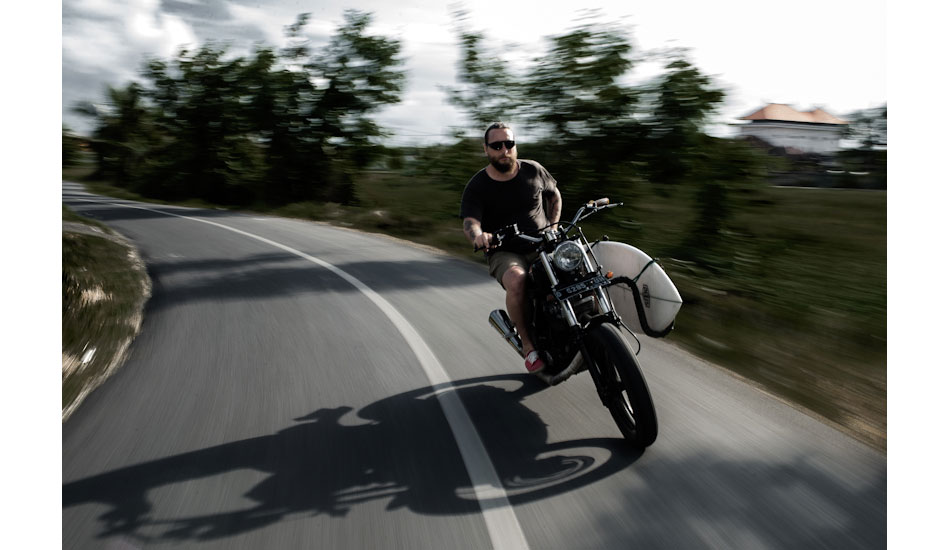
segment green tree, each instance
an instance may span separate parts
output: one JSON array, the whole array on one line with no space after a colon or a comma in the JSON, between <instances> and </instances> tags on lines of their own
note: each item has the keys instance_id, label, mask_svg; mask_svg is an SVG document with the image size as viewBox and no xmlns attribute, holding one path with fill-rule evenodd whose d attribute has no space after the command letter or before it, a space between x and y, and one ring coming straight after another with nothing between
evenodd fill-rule
<instances>
[{"instance_id":1,"label":"green tree","mask_svg":"<svg viewBox=\"0 0 950 550\"><path fill-rule=\"evenodd\" d=\"M98 122L90 141L90 146L97 158L97 170L95 176L110 180L120 187L130 187L143 173L145 156L154 141L151 113L145 103L144 89L138 83L131 83L122 88L109 87L107 91L108 105L99 107L89 103L76 105L75 112L97 118Z\"/></svg>"},{"instance_id":2,"label":"green tree","mask_svg":"<svg viewBox=\"0 0 950 550\"><path fill-rule=\"evenodd\" d=\"M145 84L110 91L110 104L104 111L87 106L82 110L97 119L95 146L103 173L121 185L129 185L148 195L170 199L201 198L215 203L242 204L254 201L277 203L311 200L352 201L351 168L365 165L377 151L373 140L384 133L369 116L381 106L398 101L405 76L398 69L399 42L367 34L371 15L347 10L342 24L325 49L313 54L302 33L309 16L301 15L287 30L289 45L277 54L272 47L259 46L250 58L228 56L226 49L209 43L193 51L182 50L174 60L151 60L144 69Z\"/></svg>"},{"instance_id":3,"label":"green tree","mask_svg":"<svg viewBox=\"0 0 950 550\"><path fill-rule=\"evenodd\" d=\"M329 158L325 154L322 138L310 117L314 96L313 86L309 80L309 73L301 69L309 51L303 39L298 40L300 31L306 23L306 15L299 17L297 23L288 27L288 37L294 45L286 49L278 56L271 48L259 48L254 58L244 69L244 79L249 83L247 104L247 118L265 157L266 174L259 197L270 204L283 204L317 199L322 196L327 177L331 170Z\"/></svg>"},{"instance_id":4,"label":"green tree","mask_svg":"<svg viewBox=\"0 0 950 550\"><path fill-rule=\"evenodd\" d=\"M843 138L858 141L861 149L868 150L887 148L887 106L885 104L879 107L856 111L846 116L849 123Z\"/></svg>"},{"instance_id":5,"label":"green tree","mask_svg":"<svg viewBox=\"0 0 950 550\"><path fill-rule=\"evenodd\" d=\"M564 34L548 38L548 53L535 60L525 84L526 115L540 128L546 137L545 150L555 152L557 156L549 159L550 168L559 172L567 200L576 202L604 195L625 194L636 174L632 163L636 160L643 136L642 126L636 117L640 93L633 86L624 83L624 77L634 68L633 49L629 37L619 25L602 22L595 17L592 21L584 22Z\"/></svg>"},{"instance_id":6,"label":"green tree","mask_svg":"<svg viewBox=\"0 0 950 550\"><path fill-rule=\"evenodd\" d=\"M646 91L652 98L648 106L650 114L645 123L649 130L647 135L644 162L649 179L663 195L671 185L685 187L693 201L693 218L673 255L715 269L729 269L736 254L736 248L745 244L729 236L743 233L743 228L734 226L736 212L760 204L758 190L764 185L770 160L766 155L744 143L728 139L712 138L705 133L705 126L725 97L725 93L716 87L711 78L692 64L683 50L671 52L663 74Z\"/></svg>"},{"instance_id":7,"label":"green tree","mask_svg":"<svg viewBox=\"0 0 950 550\"><path fill-rule=\"evenodd\" d=\"M352 173L347 164L357 168L363 167L381 152L373 140L386 135L370 116L384 106L399 102L406 75L398 67L403 63L399 56L402 45L396 40L366 34L373 18L370 14L353 10L346 10L343 22L324 51L312 57L307 65L311 77L324 83L316 89L316 99L309 117L317 122L316 129L327 155L339 160L338 170L333 173L334 179L327 199L349 204L353 199Z\"/></svg>"},{"instance_id":8,"label":"green tree","mask_svg":"<svg viewBox=\"0 0 950 550\"><path fill-rule=\"evenodd\" d=\"M523 85L515 74L508 70L506 64L497 53L490 52L485 43L485 34L468 29L468 13L460 9L454 15L461 56L457 64L457 79L462 85L458 87L443 87L450 102L462 110L475 127L484 128L493 122L521 120L522 96Z\"/></svg>"},{"instance_id":9,"label":"green tree","mask_svg":"<svg viewBox=\"0 0 950 550\"><path fill-rule=\"evenodd\" d=\"M76 137L72 131L67 125L62 124L62 168L76 165L78 163L80 154L80 140Z\"/></svg>"},{"instance_id":10,"label":"green tree","mask_svg":"<svg viewBox=\"0 0 950 550\"><path fill-rule=\"evenodd\" d=\"M841 179L844 186L885 189L887 177L887 107L885 103L880 107L857 111L845 116L849 123L843 138L859 143L857 149L845 149L837 153L837 160L848 173Z\"/></svg>"},{"instance_id":11,"label":"green tree","mask_svg":"<svg viewBox=\"0 0 950 550\"><path fill-rule=\"evenodd\" d=\"M688 178L691 169L697 162L696 153L700 151L703 142L705 125L725 96L724 92L714 87L710 78L702 73L688 61L682 52L676 52L673 58L665 66L666 71L659 79L651 91L654 99L650 109L652 113L646 123L649 128L648 138L650 145L647 160L651 179L654 183L671 184L679 183Z\"/></svg>"},{"instance_id":12,"label":"green tree","mask_svg":"<svg viewBox=\"0 0 950 550\"><path fill-rule=\"evenodd\" d=\"M635 115L639 94L622 80L633 67L632 44L620 25L601 22L596 14L567 33L549 38L547 53L533 60L522 77L510 71L498 55L489 52L483 34L464 28L465 14L461 11L457 16L461 54L458 79L462 84L461 88L448 89L450 101L461 108L472 122L482 128L491 120L515 121L520 136L530 136L534 146L525 145L521 152L541 161L556 174L568 201L582 200L594 195L606 194L629 183L630 163L635 159L638 141L643 135Z\"/></svg>"},{"instance_id":13,"label":"green tree","mask_svg":"<svg viewBox=\"0 0 950 550\"><path fill-rule=\"evenodd\" d=\"M569 146L594 138L610 136L631 122L637 102L637 94L633 87L622 84L620 79L634 67L631 58L632 47L628 38L618 26L597 22L583 24L565 34L549 38L549 51L536 61L527 78L524 92L530 118L545 127L551 139Z\"/></svg>"},{"instance_id":14,"label":"green tree","mask_svg":"<svg viewBox=\"0 0 950 550\"><path fill-rule=\"evenodd\" d=\"M241 80L242 70L246 62L244 58L226 59L226 49L207 44L193 52L183 51L170 67L160 62L150 63L145 74L152 82L149 94L161 109L162 142L150 154L151 168L145 182L147 192L168 198L180 199L194 197L213 202L232 204L247 203L248 191L260 175L256 152L250 139L242 101L247 82Z\"/></svg>"}]
</instances>

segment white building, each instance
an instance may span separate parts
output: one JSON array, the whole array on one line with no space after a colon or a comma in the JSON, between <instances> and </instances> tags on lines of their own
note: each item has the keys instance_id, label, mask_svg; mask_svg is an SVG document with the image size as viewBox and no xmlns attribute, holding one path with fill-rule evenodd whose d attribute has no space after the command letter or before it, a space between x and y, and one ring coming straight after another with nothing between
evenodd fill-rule
<instances>
[{"instance_id":1,"label":"white building","mask_svg":"<svg viewBox=\"0 0 950 550\"><path fill-rule=\"evenodd\" d=\"M739 130L739 137L756 137L776 147L784 147L790 152L829 154L837 152L840 148L839 142L848 122L834 116L819 108L804 112L798 111L784 104L770 104L740 119L751 121L743 124L736 124Z\"/></svg>"}]
</instances>

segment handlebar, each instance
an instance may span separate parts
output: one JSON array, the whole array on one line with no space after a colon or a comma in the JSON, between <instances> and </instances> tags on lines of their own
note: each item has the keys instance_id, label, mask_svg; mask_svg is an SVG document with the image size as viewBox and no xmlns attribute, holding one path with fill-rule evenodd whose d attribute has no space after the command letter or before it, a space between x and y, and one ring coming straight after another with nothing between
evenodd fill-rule
<instances>
[{"instance_id":1,"label":"handlebar","mask_svg":"<svg viewBox=\"0 0 950 550\"><path fill-rule=\"evenodd\" d=\"M581 220L597 212L606 208L611 208L624 205L621 203L611 203L609 198L605 197L598 199L589 201L579 209L572 220L566 224L561 225L558 231L563 234L567 233L569 227L573 227ZM492 235L492 248L501 245L504 240L510 237L521 239L534 244L540 243L545 240L540 237L533 237L520 232L516 223L499 230ZM485 247L477 247L472 250L476 253L488 249Z\"/></svg>"},{"instance_id":2,"label":"handlebar","mask_svg":"<svg viewBox=\"0 0 950 550\"><path fill-rule=\"evenodd\" d=\"M581 220L605 208L612 208L623 205L623 203L610 203L610 199L606 197L590 201L579 209L572 220L565 225L570 226L574 226Z\"/></svg>"},{"instance_id":3,"label":"handlebar","mask_svg":"<svg viewBox=\"0 0 950 550\"><path fill-rule=\"evenodd\" d=\"M512 238L517 238L535 244L542 242L545 239L538 237L533 237L520 232L516 223L501 229L493 233L491 243L492 247L496 247L502 244L505 239ZM477 247L472 250L476 253L483 250L487 250L487 247Z\"/></svg>"}]
</instances>

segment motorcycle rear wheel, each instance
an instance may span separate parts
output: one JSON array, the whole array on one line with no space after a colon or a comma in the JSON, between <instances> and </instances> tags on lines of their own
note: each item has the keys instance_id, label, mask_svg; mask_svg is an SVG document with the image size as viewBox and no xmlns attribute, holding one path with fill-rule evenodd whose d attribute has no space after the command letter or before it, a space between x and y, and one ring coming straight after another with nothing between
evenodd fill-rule
<instances>
[{"instance_id":1,"label":"motorcycle rear wheel","mask_svg":"<svg viewBox=\"0 0 950 550\"><path fill-rule=\"evenodd\" d=\"M653 401L633 350L615 325L605 323L593 329L588 336L588 350L597 368L607 393L607 407L625 439L637 448L643 449L655 442L658 434L658 425Z\"/></svg>"}]
</instances>

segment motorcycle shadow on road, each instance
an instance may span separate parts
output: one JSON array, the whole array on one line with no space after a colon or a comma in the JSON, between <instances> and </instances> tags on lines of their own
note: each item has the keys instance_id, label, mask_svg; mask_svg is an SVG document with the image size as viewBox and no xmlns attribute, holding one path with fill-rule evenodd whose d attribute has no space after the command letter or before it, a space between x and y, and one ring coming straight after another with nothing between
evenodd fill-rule
<instances>
[{"instance_id":1,"label":"motorcycle shadow on road","mask_svg":"<svg viewBox=\"0 0 950 550\"><path fill-rule=\"evenodd\" d=\"M436 388L426 387L379 400L357 411L348 406L320 409L295 420L294 424L274 434L238 441L127 467L63 484L63 509L97 502L110 507L100 517L100 538L120 536L149 540L183 541L217 539L259 529L281 521L318 516L343 516L364 503L386 501L386 510L406 509L425 515L462 515L479 513L481 509L451 429L438 401L453 390L462 399L513 506L569 492L603 479L633 464L642 453L631 450L621 438L591 438L549 443L547 427L540 416L523 404L524 398L548 386L527 374L472 378ZM214 485L211 478L227 474L241 487ZM194 501L207 503L208 509L194 513ZM183 501L189 502L190 515L181 515Z\"/></svg>"}]
</instances>

